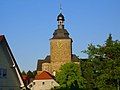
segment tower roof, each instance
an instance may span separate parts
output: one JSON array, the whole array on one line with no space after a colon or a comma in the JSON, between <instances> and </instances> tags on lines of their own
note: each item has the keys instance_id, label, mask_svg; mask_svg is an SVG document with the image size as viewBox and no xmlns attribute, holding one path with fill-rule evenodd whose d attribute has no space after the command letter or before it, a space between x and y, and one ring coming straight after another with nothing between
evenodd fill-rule
<instances>
[{"instance_id":1,"label":"tower roof","mask_svg":"<svg viewBox=\"0 0 120 90\"><path fill-rule=\"evenodd\" d=\"M52 39L70 39L68 31L65 29L64 28L64 23L65 19L62 13L60 13L57 17L58 25L58 29L57 29L54 31Z\"/></svg>"},{"instance_id":2,"label":"tower roof","mask_svg":"<svg viewBox=\"0 0 120 90\"><path fill-rule=\"evenodd\" d=\"M70 39L68 31L65 29L56 29L53 34L53 38L51 39Z\"/></svg>"},{"instance_id":3,"label":"tower roof","mask_svg":"<svg viewBox=\"0 0 120 90\"><path fill-rule=\"evenodd\" d=\"M64 17L61 12L57 17L57 21L61 20L64 21L65 21Z\"/></svg>"}]
</instances>

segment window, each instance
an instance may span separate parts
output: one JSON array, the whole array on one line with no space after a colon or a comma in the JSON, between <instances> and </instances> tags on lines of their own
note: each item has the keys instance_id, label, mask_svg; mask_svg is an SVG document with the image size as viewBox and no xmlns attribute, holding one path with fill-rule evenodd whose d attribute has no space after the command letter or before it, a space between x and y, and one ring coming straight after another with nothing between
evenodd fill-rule
<instances>
[{"instance_id":1,"label":"window","mask_svg":"<svg viewBox=\"0 0 120 90\"><path fill-rule=\"evenodd\" d=\"M1 68L0 69L0 78L6 78L7 76L7 69Z\"/></svg>"},{"instance_id":2,"label":"window","mask_svg":"<svg viewBox=\"0 0 120 90\"><path fill-rule=\"evenodd\" d=\"M44 83L46 82L42 82L42 85L46 84Z\"/></svg>"},{"instance_id":3,"label":"window","mask_svg":"<svg viewBox=\"0 0 120 90\"><path fill-rule=\"evenodd\" d=\"M3 77L6 77L7 75L7 69L3 69Z\"/></svg>"},{"instance_id":4,"label":"window","mask_svg":"<svg viewBox=\"0 0 120 90\"><path fill-rule=\"evenodd\" d=\"M30 84L29 87L32 88L32 84Z\"/></svg>"},{"instance_id":5,"label":"window","mask_svg":"<svg viewBox=\"0 0 120 90\"><path fill-rule=\"evenodd\" d=\"M35 85L35 82L33 82L33 85Z\"/></svg>"}]
</instances>

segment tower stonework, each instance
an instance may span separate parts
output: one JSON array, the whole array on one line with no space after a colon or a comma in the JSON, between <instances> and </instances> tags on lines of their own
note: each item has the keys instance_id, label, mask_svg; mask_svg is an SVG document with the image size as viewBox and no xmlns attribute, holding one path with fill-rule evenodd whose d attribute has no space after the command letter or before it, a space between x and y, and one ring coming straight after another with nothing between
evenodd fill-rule
<instances>
[{"instance_id":1,"label":"tower stonework","mask_svg":"<svg viewBox=\"0 0 120 90\"><path fill-rule=\"evenodd\" d=\"M71 39L51 39L50 42L50 48L51 62L52 66L51 64L52 68L52 71L56 70L54 71L56 71L57 69L58 71L61 65L58 64L62 63L60 64L65 63L72 61L71 60L72 51L71 47L72 49L71 45L72 41L71 43Z\"/></svg>"},{"instance_id":2,"label":"tower stonework","mask_svg":"<svg viewBox=\"0 0 120 90\"><path fill-rule=\"evenodd\" d=\"M71 53L72 55L71 51L72 53L71 46L71 42L72 44L71 39L53 39L51 40L50 41L50 48L51 62L67 62L71 61Z\"/></svg>"},{"instance_id":3,"label":"tower stonework","mask_svg":"<svg viewBox=\"0 0 120 90\"><path fill-rule=\"evenodd\" d=\"M72 54L72 40L69 36L69 35L68 31L64 28L64 22L65 20L63 15L61 14L63 13L60 13L57 18L58 24L58 28L54 31L53 36L50 40L50 55L49 55L43 60L38 60L37 70L38 74L40 71L47 71L54 75L55 75L55 72L59 70L61 66L62 65L66 63L71 62L79 63L79 58L75 55Z\"/></svg>"}]
</instances>

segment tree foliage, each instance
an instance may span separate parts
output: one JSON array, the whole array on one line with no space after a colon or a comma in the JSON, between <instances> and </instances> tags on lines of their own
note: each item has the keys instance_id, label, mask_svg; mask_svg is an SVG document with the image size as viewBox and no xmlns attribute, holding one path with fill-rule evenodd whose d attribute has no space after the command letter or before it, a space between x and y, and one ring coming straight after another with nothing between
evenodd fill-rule
<instances>
[{"instance_id":1,"label":"tree foliage","mask_svg":"<svg viewBox=\"0 0 120 90\"><path fill-rule=\"evenodd\" d=\"M26 72L23 70L21 74L24 75L26 75Z\"/></svg>"},{"instance_id":2,"label":"tree foliage","mask_svg":"<svg viewBox=\"0 0 120 90\"><path fill-rule=\"evenodd\" d=\"M23 70L21 74L24 75L26 75L30 78L35 78L35 77L37 73L36 69L35 71L29 71L31 70L27 71L27 73Z\"/></svg>"},{"instance_id":3,"label":"tree foliage","mask_svg":"<svg viewBox=\"0 0 120 90\"><path fill-rule=\"evenodd\" d=\"M96 88L104 90L109 89L113 90L117 88L119 88L120 74L120 41L116 40L117 41L113 41L112 38L111 33L106 41L106 43L102 45L98 45L96 46L91 44L89 45L87 50L83 52L86 53L87 53L89 57L89 59L85 61L82 61L81 68L82 70L82 74L84 78L88 81L88 85L90 89Z\"/></svg>"},{"instance_id":4,"label":"tree foliage","mask_svg":"<svg viewBox=\"0 0 120 90\"><path fill-rule=\"evenodd\" d=\"M69 63L65 63L67 64L62 65L59 72L57 72L56 79L60 85L60 90L63 89L69 89L67 90L71 89L75 90L81 88L85 88L86 87L86 83L85 79L81 76L80 72L80 68L79 65L71 62Z\"/></svg>"},{"instance_id":5,"label":"tree foliage","mask_svg":"<svg viewBox=\"0 0 120 90\"><path fill-rule=\"evenodd\" d=\"M33 72L29 70L27 73L27 76L30 78L34 78L34 76Z\"/></svg>"}]
</instances>

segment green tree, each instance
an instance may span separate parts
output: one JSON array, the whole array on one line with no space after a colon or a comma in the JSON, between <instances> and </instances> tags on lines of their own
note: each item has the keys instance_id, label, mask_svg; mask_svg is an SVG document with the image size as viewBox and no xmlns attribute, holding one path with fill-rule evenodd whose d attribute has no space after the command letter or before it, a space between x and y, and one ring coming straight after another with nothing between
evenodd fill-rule
<instances>
[{"instance_id":1,"label":"green tree","mask_svg":"<svg viewBox=\"0 0 120 90\"><path fill-rule=\"evenodd\" d=\"M22 74L22 75L26 75L26 73L23 69Z\"/></svg>"},{"instance_id":2,"label":"green tree","mask_svg":"<svg viewBox=\"0 0 120 90\"><path fill-rule=\"evenodd\" d=\"M81 88L82 89L86 87L86 80L82 77L80 73L80 69L79 65L71 62L69 63L65 63L67 64L62 65L59 72L57 72L56 77L57 82L60 84L60 90L63 89L69 89L67 90L71 89L76 90L76 89L80 89Z\"/></svg>"},{"instance_id":3,"label":"green tree","mask_svg":"<svg viewBox=\"0 0 120 90\"><path fill-rule=\"evenodd\" d=\"M87 60L82 60L80 65L81 67L82 75L87 81L87 88L86 86L87 90L92 90L97 89L97 87L95 81L96 74L95 73L94 66L91 60L89 59Z\"/></svg>"},{"instance_id":4,"label":"green tree","mask_svg":"<svg viewBox=\"0 0 120 90\"><path fill-rule=\"evenodd\" d=\"M34 78L33 72L29 70L27 73L28 77L30 78Z\"/></svg>"},{"instance_id":5,"label":"green tree","mask_svg":"<svg viewBox=\"0 0 120 90\"><path fill-rule=\"evenodd\" d=\"M33 76L35 77L37 73L37 70L33 71Z\"/></svg>"},{"instance_id":6,"label":"green tree","mask_svg":"<svg viewBox=\"0 0 120 90\"><path fill-rule=\"evenodd\" d=\"M83 52L88 53L89 59L85 61L82 61L82 68L81 66L82 70L83 78L84 76L89 83L89 85L87 85L92 87L90 88L93 88L92 84L96 87L93 87L96 88L104 90L109 89L113 90L118 88L119 89L120 73L120 41L116 40L117 41L113 41L112 38L111 33L106 41L106 43L102 45L98 45L96 46L91 44L89 45L87 50Z\"/></svg>"}]
</instances>

